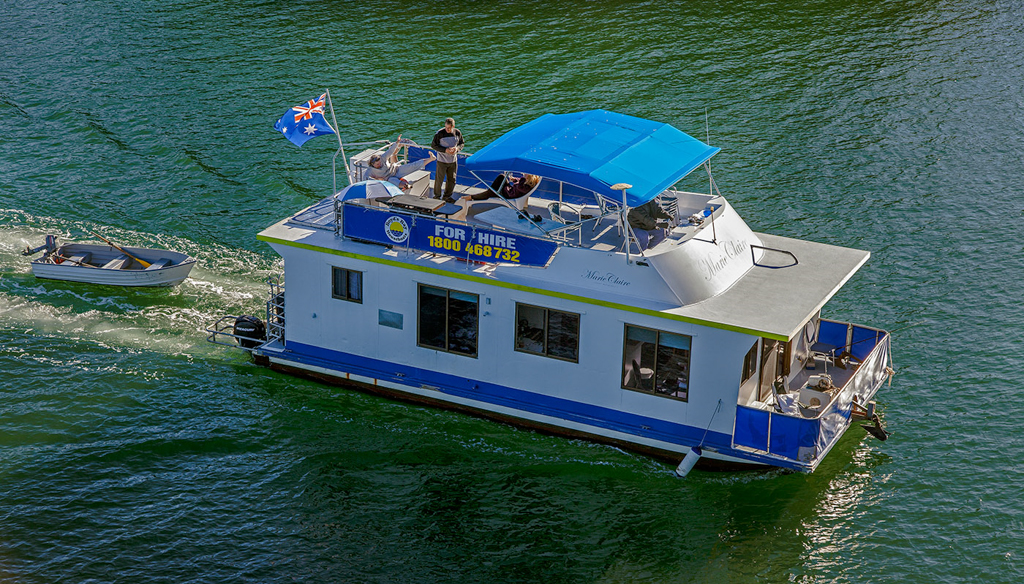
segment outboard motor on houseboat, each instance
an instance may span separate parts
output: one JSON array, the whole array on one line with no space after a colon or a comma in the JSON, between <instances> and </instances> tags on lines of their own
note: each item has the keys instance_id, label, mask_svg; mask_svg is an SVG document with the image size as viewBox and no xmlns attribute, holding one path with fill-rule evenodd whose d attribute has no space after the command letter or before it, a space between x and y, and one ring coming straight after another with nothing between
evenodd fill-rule
<instances>
[{"instance_id":1,"label":"outboard motor on houseboat","mask_svg":"<svg viewBox=\"0 0 1024 584\"><path fill-rule=\"evenodd\" d=\"M57 244L57 235L47 235L44 244L35 248L26 247L26 249L21 254L25 256L33 255L41 251L46 251L44 257L47 257L56 251L58 247Z\"/></svg>"},{"instance_id":2,"label":"outboard motor on houseboat","mask_svg":"<svg viewBox=\"0 0 1024 584\"><path fill-rule=\"evenodd\" d=\"M233 329L233 334L235 335L240 346L245 349L253 349L266 341L266 328L264 322L256 316L244 315L236 318Z\"/></svg>"}]
</instances>

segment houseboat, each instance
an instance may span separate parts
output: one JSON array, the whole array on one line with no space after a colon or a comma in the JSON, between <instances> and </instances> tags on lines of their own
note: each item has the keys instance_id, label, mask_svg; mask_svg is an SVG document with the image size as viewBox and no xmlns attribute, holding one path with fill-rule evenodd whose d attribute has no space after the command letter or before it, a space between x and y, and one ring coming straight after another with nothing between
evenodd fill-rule
<instances>
[{"instance_id":1,"label":"houseboat","mask_svg":"<svg viewBox=\"0 0 1024 584\"><path fill-rule=\"evenodd\" d=\"M401 193L367 197L370 188L347 188L263 230L258 237L284 258L284 277L273 279L265 318L227 316L209 327L210 341L240 345L273 369L403 399L458 410L548 432L602 442L678 463L680 476L693 467L773 467L811 473L855 419L874 420L865 427L885 439L872 399L891 374L890 335L882 329L824 318L822 308L869 258L869 252L753 232L718 190L708 162L719 150L667 124L602 110L547 115L510 131L471 156L460 155L455 204L431 198L434 162L402 179ZM369 159L390 150L390 143L374 143L345 161L350 184L366 184ZM676 185L698 168L707 171L707 194L677 190ZM503 183L532 175L542 178L526 196L509 197ZM430 157L430 148L403 142L402 162ZM637 210L658 222L644 226Z\"/></svg>"}]
</instances>

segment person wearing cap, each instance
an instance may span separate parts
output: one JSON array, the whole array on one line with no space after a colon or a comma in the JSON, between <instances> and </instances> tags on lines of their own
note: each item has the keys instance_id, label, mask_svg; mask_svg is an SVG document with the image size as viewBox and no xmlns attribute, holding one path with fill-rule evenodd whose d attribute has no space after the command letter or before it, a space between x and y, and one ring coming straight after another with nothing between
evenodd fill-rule
<instances>
[{"instance_id":1,"label":"person wearing cap","mask_svg":"<svg viewBox=\"0 0 1024 584\"><path fill-rule=\"evenodd\" d=\"M411 140L405 140L399 135L398 139L387 149L383 155L378 153L371 156L369 161L368 178L379 180L388 180L397 184L401 178L417 170L421 170L428 164L436 159L433 152L426 158L404 164L397 164L397 151L403 144L412 144Z\"/></svg>"},{"instance_id":2,"label":"person wearing cap","mask_svg":"<svg viewBox=\"0 0 1024 584\"><path fill-rule=\"evenodd\" d=\"M437 131L432 139L431 146L437 153L437 169L434 184L434 198L441 198L441 185L445 182L444 201L451 203L455 202L452 196L455 186L457 167L457 153L463 148L464 144L462 133L455 127L453 118L449 117L444 122L444 127Z\"/></svg>"}]
</instances>

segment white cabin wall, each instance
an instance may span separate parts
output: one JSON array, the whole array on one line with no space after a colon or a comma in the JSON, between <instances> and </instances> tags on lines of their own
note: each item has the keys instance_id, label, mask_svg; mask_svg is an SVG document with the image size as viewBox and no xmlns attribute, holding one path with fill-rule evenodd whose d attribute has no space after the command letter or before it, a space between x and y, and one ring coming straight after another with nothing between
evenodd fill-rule
<instances>
[{"instance_id":1,"label":"white cabin wall","mask_svg":"<svg viewBox=\"0 0 1024 584\"><path fill-rule=\"evenodd\" d=\"M754 336L582 302L330 254L284 247L278 250L285 259L287 340L463 377L706 429L714 414L711 430L731 434L744 357ZM621 388L624 324L689 335L692 339L688 402L676 400ZM417 282L480 295L479 312L478 359L417 346ZM515 350L515 302L581 314L579 364ZM331 265L363 272L363 304L331 298ZM378 308L403 314L402 331L377 324ZM721 398L722 409L713 414Z\"/></svg>"},{"instance_id":2,"label":"white cabin wall","mask_svg":"<svg viewBox=\"0 0 1024 584\"><path fill-rule=\"evenodd\" d=\"M709 428L713 431L731 434L739 392L743 360L750 346L750 335L709 327L695 327L698 332L693 341L690 398L691 407L687 421L689 425L701 428ZM721 409L715 414L719 399L721 399Z\"/></svg>"},{"instance_id":3,"label":"white cabin wall","mask_svg":"<svg viewBox=\"0 0 1024 584\"><path fill-rule=\"evenodd\" d=\"M285 282L285 340L314 344L321 338L320 324L323 320L326 302L319 292L318 271L320 254L310 252L286 246L274 245L274 249L284 258Z\"/></svg>"}]
</instances>

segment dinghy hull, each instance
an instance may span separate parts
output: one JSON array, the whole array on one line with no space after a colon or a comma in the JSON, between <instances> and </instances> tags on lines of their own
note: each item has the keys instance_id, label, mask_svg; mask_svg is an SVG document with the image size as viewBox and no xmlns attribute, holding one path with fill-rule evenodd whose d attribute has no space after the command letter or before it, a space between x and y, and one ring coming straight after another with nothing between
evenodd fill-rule
<instances>
[{"instance_id":1,"label":"dinghy hull","mask_svg":"<svg viewBox=\"0 0 1024 584\"><path fill-rule=\"evenodd\" d=\"M111 246L87 244L67 244L62 246L51 256L31 262L32 271L36 278L128 287L161 287L174 286L186 279L195 263L194 259L183 253L159 249L123 247L135 260ZM150 266L143 266L137 259L145 261Z\"/></svg>"}]
</instances>

